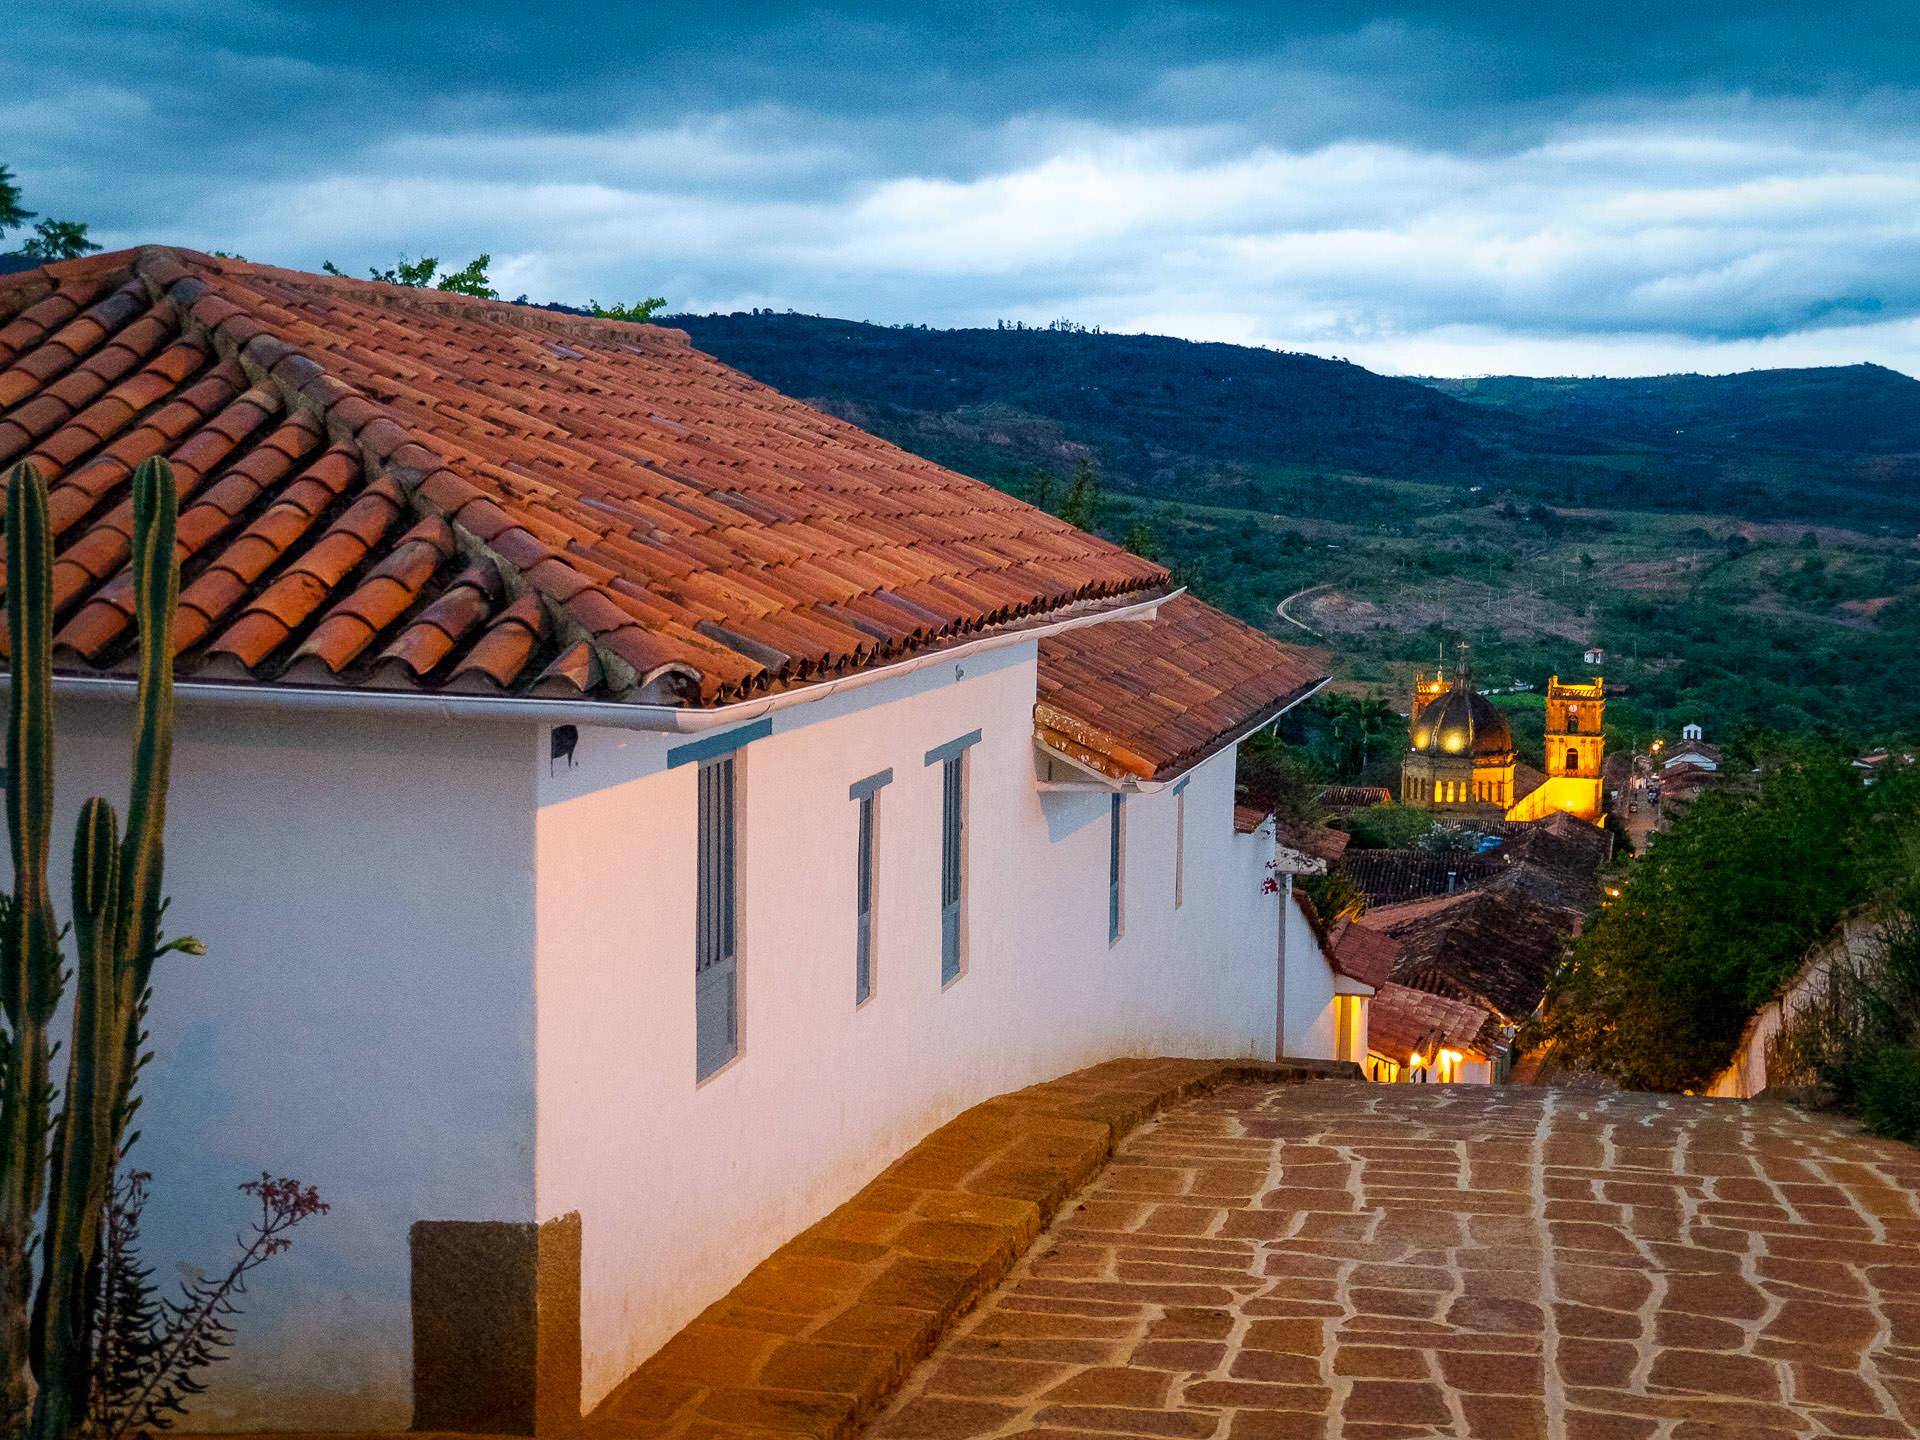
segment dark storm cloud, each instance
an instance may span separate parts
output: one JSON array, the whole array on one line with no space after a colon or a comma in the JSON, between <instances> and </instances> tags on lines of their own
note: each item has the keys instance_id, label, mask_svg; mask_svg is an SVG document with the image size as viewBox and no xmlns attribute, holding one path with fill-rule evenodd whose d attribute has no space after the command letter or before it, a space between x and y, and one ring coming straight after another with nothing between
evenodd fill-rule
<instances>
[{"instance_id":1,"label":"dark storm cloud","mask_svg":"<svg viewBox=\"0 0 1920 1440\"><path fill-rule=\"evenodd\" d=\"M0 57L0 159L20 173L36 209L87 216L111 242L167 238L303 265L489 249L508 289L575 299L662 291L689 305L772 304L939 323L1050 316L1332 350L1407 368L1535 368L1505 355L1590 369L1830 358L1920 359L1920 32L1900 5L1318 6L605 6L484 0L459 6L216 3L21 7Z\"/></svg>"}]
</instances>

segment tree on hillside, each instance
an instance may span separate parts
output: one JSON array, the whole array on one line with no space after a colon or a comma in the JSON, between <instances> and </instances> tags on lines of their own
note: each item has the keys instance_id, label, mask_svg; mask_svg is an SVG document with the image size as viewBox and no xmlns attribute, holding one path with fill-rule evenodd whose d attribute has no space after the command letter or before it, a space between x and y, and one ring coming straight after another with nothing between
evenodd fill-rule
<instances>
[{"instance_id":1,"label":"tree on hillside","mask_svg":"<svg viewBox=\"0 0 1920 1440\"><path fill-rule=\"evenodd\" d=\"M1096 524L1100 507L1099 489L1091 461L1082 458L1076 465L1059 512L1061 519L1081 530L1092 530Z\"/></svg>"},{"instance_id":2,"label":"tree on hillside","mask_svg":"<svg viewBox=\"0 0 1920 1440\"><path fill-rule=\"evenodd\" d=\"M1341 777L1349 780L1365 771L1377 739L1398 723L1399 716L1387 703L1376 696L1364 698L1332 694L1324 701L1336 745L1336 767Z\"/></svg>"},{"instance_id":3,"label":"tree on hillside","mask_svg":"<svg viewBox=\"0 0 1920 1440\"><path fill-rule=\"evenodd\" d=\"M1030 498L1032 504L1043 510L1051 510L1055 486L1056 478L1050 470L1042 468L1035 472L1032 483Z\"/></svg>"},{"instance_id":4,"label":"tree on hillside","mask_svg":"<svg viewBox=\"0 0 1920 1440\"><path fill-rule=\"evenodd\" d=\"M77 258L101 250L101 245L89 238L87 225L82 222L46 219L34 225L34 236L21 246L21 253L46 263Z\"/></svg>"},{"instance_id":5,"label":"tree on hillside","mask_svg":"<svg viewBox=\"0 0 1920 1440\"><path fill-rule=\"evenodd\" d=\"M1629 1087L1666 1090L1699 1089L1727 1063L1745 1022L1798 967L1805 953L1850 909L1891 883L1901 863L1899 838L1920 816L1920 778L1907 773L1870 788L1862 787L1843 753L1797 749L1767 758L1757 792L1706 794L1628 870L1615 897L1583 928L1567 965L1553 983L1537 1038L1553 1044L1558 1064L1598 1071Z\"/></svg>"},{"instance_id":6,"label":"tree on hillside","mask_svg":"<svg viewBox=\"0 0 1920 1440\"><path fill-rule=\"evenodd\" d=\"M23 208L21 192L8 167L0 163L0 236L8 230L22 228L36 213Z\"/></svg>"},{"instance_id":7,"label":"tree on hillside","mask_svg":"<svg viewBox=\"0 0 1920 1440\"><path fill-rule=\"evenodd\" d=\"M71 259L100 250L101 246L89 238L87 224L81 221L43 219L33 227L33 235L21 247L20 253L44 263ZM21 228L38 213L23 208L21 192L8 167L0 163L0 236L10 229Z\"/></svg>"},{"instance_id":8,"label":"tree on hillside","mask_svg":"<svg viewBox=\"0 0 1920 1440\"><path fill-rule=\"evenodd\" d=\"M438 257L424 256L412 262L402 253L395 266L384 269L369 268L369 278L375 281L411 288L433 288L480 298L497 299L497 292L491 287L488 272L490 254L482 253L459 270L440 273ZM345 272L328 259L321 267L325 273L345 278Z\"/></svg>"},{"instance_id":9,"label":"tree on hillside","mask_svg":"<svg viewBox=\"0 0 1920 1440\"><path fill-rule=\"evenodd\" d=\"M638 323L648 323L668 303L664 297L654 296L629 304L616 304L604 306L596 300L589 301L589 307L596 317Z\"/></svg>"}]
</instances>

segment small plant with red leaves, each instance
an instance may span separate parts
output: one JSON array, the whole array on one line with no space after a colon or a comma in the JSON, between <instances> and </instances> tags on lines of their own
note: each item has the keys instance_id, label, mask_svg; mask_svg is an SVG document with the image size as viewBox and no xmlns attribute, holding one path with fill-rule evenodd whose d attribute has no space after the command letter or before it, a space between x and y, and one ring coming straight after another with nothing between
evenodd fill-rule
<instances>
[{"instance_id":1,"label":"small plant with red leaves","mask_svg":"<svg viewBox=\"0 0 1920 1440\"><path fill-rule=\"evenodd\" d=\"M184 1280L178 1298L158 1300L138 1251L139 1225L151 1178L146 1172L130 1172L115 1187L106 1228L107 1240L96 1301L94 1386L85 1433L100 1440L121 1440L167 1429L206 1388L200 1373L227 1355L236 1336L232 1323L252 1270L291 1248L294 1228L329 1209L312 1186L266 1173L237 1187L256 1202L258 1210L247 1231L235 1236L240 1252L223 1276Z\"/></svg>"}]
</instances>

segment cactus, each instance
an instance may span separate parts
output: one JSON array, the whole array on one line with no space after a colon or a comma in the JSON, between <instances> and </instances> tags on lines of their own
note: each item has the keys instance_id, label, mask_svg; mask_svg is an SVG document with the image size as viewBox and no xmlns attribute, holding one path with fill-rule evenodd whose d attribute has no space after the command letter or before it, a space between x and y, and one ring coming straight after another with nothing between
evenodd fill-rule
<instances>
[{"instance_id":1,"label":"cactus","mask_svg":"<svg viewBox=\"0 0 1920 1440\"><path fill-rule=\"evenodd\" d=\"M72 900L76 956L67 1077L57 1118L51 1112L49 1029L62 992L62 953L47 880L53 786L51 545L45 484L32 465L17 465L8 480L7 593L12 672L7 810L16 884L0 932L0 995L9 1031L0 1061L6 1089L0 1099L0 1257L8 1266L5 1316L0 1318L0 1413L18 1428L30 1373L35 1384L30 1433L38 1440L65 1440L83 1420L90 1380L92 1271L99 1254L103 1218L136 1102L133 1093L152 964L166 950L199 950L196 941L161 942L163 833L172 739L172 620L179 581L174 539L177 499L172 473L165 460L148 460L135 473L133 566L140 641L129 821L122 839L113 806L96 796L83 805L73 843ZM29 1287L26 1241L44 1199L45 1217L37 1287Z\"/></svg>"}]
</instances>

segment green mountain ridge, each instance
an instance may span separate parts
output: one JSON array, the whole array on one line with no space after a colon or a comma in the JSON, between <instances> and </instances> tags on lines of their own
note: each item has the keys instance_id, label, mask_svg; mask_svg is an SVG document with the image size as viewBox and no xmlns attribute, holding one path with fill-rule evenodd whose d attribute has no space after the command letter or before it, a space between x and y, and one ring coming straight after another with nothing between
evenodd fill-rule
<instances>
[{"instance_id":1,"label":"green mountain ridge","mask_svg":"<svg viewBox=\"0 0 1920 1440\"><path fill-rule=\"evenodd\" d=\"M1920 381L1873 365L1631 380L1511 377L1441 381L1381 375L1346 361L1235 345L1054 327L937 330L763 311L667 317L700 347L779 389L814 402L933 459L997 483L1020 485L1037 467L1062 471L1083 455L1095 460L1108 487L1144 496L1287 513L1349 478L1431 485L1571 506L1704 511L1751 519L1828 519L1901 528L1920 520Z\"/></svg>"},{"instance_id":2,"label":"green mountain ridge","mask_svg":"<svg viewBox=\"0 0 1920 1440\"><path fill-rule=\"evenodd\" d=\"M1495 376L1471 379L1422 378L1420 382L1453 397L1545 423L1611 436L1633 444L1695 450L1740 446L1812 454L1891 456L1920 454L1920 381L1880 365L1862 363L1847 366L1756 370L1723 375L1679 374L1640 378Z\"/></svg>"}]
</instances>

